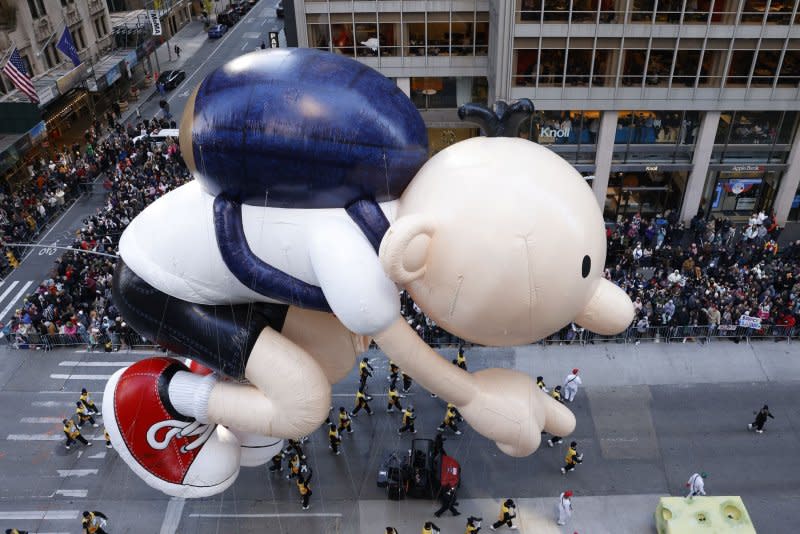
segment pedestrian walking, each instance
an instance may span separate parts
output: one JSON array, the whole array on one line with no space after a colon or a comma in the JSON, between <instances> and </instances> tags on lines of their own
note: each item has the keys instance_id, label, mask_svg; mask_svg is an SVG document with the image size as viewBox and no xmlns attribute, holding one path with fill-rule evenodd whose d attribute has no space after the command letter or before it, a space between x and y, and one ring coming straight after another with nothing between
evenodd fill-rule
<instances>
[{"instance_id":1,"label":"pedestrian walking","mask_svg":"<svg viewBox=\"0 0 800 534\"><path fill-rule=\"evenodd\" d=\"M549 389L547 388L542 376L537 376L536 381L536 383L537 387L545 393L549 393Z\"/></svg>"},{"instance_id":2,"label":"pedestrian walking","mask_svg":"<svg viewBox=\"0 0 800 534\"><path fill-rule=\"evenodd\" d=\"M452 403L448 403L443 421L436 430L439 432L444 432L446 428L450 428L456 435L461 435L461 431L457 428L456 421L459 416L458 412L456 408Z\"/></svg>"},{"instance_id":3,"label":"pedestrian walking","mask_svg":"<svg viewBox=\"0 0 800 534\"><path fill-rule=\"evenodd\" d=\"M574 368L571 373L567 375L564 382L563 389L563 394L565 402L573 402L577 393L579 386L582 385L582 379L578 376L579 370L578 368Z\"/></svg>"},{"instance_id":4,"label":"pedestrian walking","mask_svg":"<svg viewBox=\"0 0 800 534\"><path fill-rule=\"evenodd\" d=\"M349 416L356 417L358 413L362 408L366 411L369 416L373 415L373 410L369 407L368 401L372 400L372 397L366 395L365 391L363 386L359 388L356 394L356 404L354 409Z\"/></svg>"},{"instance_id":5,"label":"pedestrian walking","mask_svg":"<svg viewBox=\"0 0 800 534\"><path fill-rule=\"evenodd\" d=\"M481 517L469 516L466 523L465 534L477 534L481 529L482 519Z\"/></svg>"},{"instance_id":6,"label":"pedestrian walking","mask_svg":"<svg viewBox=\"0 0 800 534\"><path fill-rule=\"evenodd\" d=\"M564 475L575 468L577 464L582 463L583 455L578 453L577 448L577 442L572 441L565 457L565 466L561 468L562 475Z\"/></svg>"},{"instance_id":7,"label":"pedestrian walking","mask_svg":"<svg viewBox=\"0 0 800 534\"><path fill-rule=\"evenodd\" d=\"M262 40L260 45L260 49L266 49L266 44L264 40Z\"/></svg>"},{"instance_id":8,"label":"pedestrian walking","mask_svg":"<svg viewBox=\"0 0 800 534\"><path fill-rule=\"evenodd\" d=\"M81 401L76 401L76 408L75 412L78 418L77 426L80 428L88 421L92 424L93 427L98 427L98 425L94 419L92 415L87 409Z\"/></svg>"},{"instance_id":9,"label":"pedestrian walking","mask_svg":"<svg viewBox=\"0 0 800 534\"><path fill-rule=\"evenodd\" d=\"M329 447L335 455L339 455L341 451L339 449L341 442L341 438L335 424L331 423L329 425L328 437L329 439Z\"/></svg>"},{"instance_id":10,"label":"pedestrian walking","mask_svg":"<svg viewBox=\"0 0 800 534\"><path fill-rule=\"evenodd\" d=\"M293 453L297 455L302 461L306 461L306 456L302 448L301 442L309 441L307 437L299 440L291 439L288 440L288 444L284 451L287 454Z\"/></svg>"},{"instance_id":11,"label":"pedestrian walking","mask_svg":"<svg viewBox=\"0 0 800 534\"><path fill-rule=\"evenodd\" d=\"M339 416L338 414L339 424L337 430L341 433L345 431L349 433L353 433L350 416L349 415L344 407L339 407Z\"/></svg>"},{"instance_id":12,"label":"pedestrian walking","mask_svg":"<svg viewBox=\"0 0 800 534\"><path fill-rule=\"evenodd\" d=\"M273 456L270 461L270 465L268 469L271 472L279 472L283 471L283 467L282 463L285 456L282 450Z\"/></svg>"},{"instance_id":13,"label":"pedestrian walking","mask_svg":"<svg viewBox=\"0 0 800 534\"><path fill-rule=\"evenodd\" d=\"M83 437L80 431L76 426L73 420L69 419L65 419L62 421L63 425L63 431L67 439L65 446L67 450L70 450L72 444L78 441L87 446L93 445Z\"/></svg>"},{"instance_id":14,"label":"pedestrian walking","mask_svg":"<svg viewBox=\"0 0 800 534\"><path fill-rule=\"evenodd\" d=\"M408 406L403 412L402 425L400 429L398 430L398 434L401 434L406 431L410 431L412 434L416 434L417 431L415 429L414 422L416 418L413 406Z\"/></svg>"},{"instance_id":15,"label":"pedestrian walking","mask_svg":"<svg viewBox=\"0 0 800 534\"><path fill-rule=\"evenodd\" d=\"M513 530L517 530L518 526L514 525L512 520L516 518L516 505L512 499L506 499L501 506L499 518L494 524L490 526L491 530L495 530L503 524Z\"/></svg>"},{"instance_id":16,"label":"pedestrian walking","mask_svg":"<svg viewBox=\"0 0 800 534\"><path fill-rule=\"evenodd\" d=\"M310 503L309 505L310 498L313 493L309 485L313 473L310 469L306 478L301 473L297 477L296 483L301 499L302 509L307 511L310 507Z\"/></svg>"},{"instance_id":17,"label":"pedestrian walking","mask_svg":"<svg viewBox=\"0 0 800 534\"><path fill-rule=\"evenodd\" d=\"M88 411L95 415L101 416L102 414L91 399L89 393L86 388L81 388L81 394L79 400L86 407Z\"/></svg>"},{"instance_id":18,"label":"pedestrian walking","mask_svg":"<svg viewBox=\"0 0 800 534\"><path fill-rule=\"evenodd\" d=\"M180 58L181 48L176 44L174 47L174 51L177 57Z\"/></svg>"},{"instance_id":19,"label":"pedestrian walking","mask_svg":"<svg viewBox=\"0 0 800 534\"><path fill-rule=\"evenodd\" d=\"M372 375L373 367L369 363L368 358L364 357L359 365L359 374L360 384L359 389L366 389L366 383L368 378L374 376Z\"/></svg>"},{"instance_id":20,"label":"pedestrian walking","mask_svg":"<svg viewBox=\"0 0 800 534\"><path fill-rule=\"evenodd\" d=\"M400 374L400 369L394 362L390 361L389 363L390 369L389 368L390 373L387 379L389 382L389 389L396 388L397 384Z\"/></svg>"},{"instance_id":21,"label":"pedestrian walking","mask_svg":"<svg viewBox=\"0 0 800 534\"><path fill-rule=\"evenodd\" d=\"M467 367L466 359L463 347L459 347L457 353L456 358L453 362L455 365L466 371Z\"/></svg>"},{"instance_id":22,"label":"pedestrian walking","mask_svg":"<svg viewBox=\"0 0 800 534\"><path fill-rule=\"evenodd\" d=\"M84 534L107 534L105 528L109 518L101 512L97 511L84 511L82 515L82 526Z\"/></svg>"},{"instance_id":23,"label":"pedestrian walking","mask_svg":"<svg viewBox=\"0 0 800 534\"><path fill-rule=\"evenodd\" d=\"M303 459L299 455L295 453L291 457L289 461L289 474L286 475L286 479L289 480L302 476L304 472L305 473L309 471L308 467Z\"/></svg>"},{"instance_id":24,"label":"pedestrian walking","mask_svg":"<svg viewBox=\"0 0 800 534\"><path fill-rule=\"evenodd\" d=\"M444 512L449 510L453 516L457 516L461 513L455 508L456 498L456 488L452 486L449 486L440 494L441 506L434 514L438 519Z\"/></svg>"},{"instance_id":25,"label":"pedestrian walking","mask_svg":"<svg viewBox=\"0 0 800 534\"><path fill-rule=\"evenodd\" d=\"M440 534L441 532L440 528L432 522L429 521L424 524L422 531L422 534Z\"/></svg>"},{"instance_id":26,"label":"pedestrian walking","mask_svg":"<svg viewBox=\"0 0 800 534\"><path fill-rule=\"evenodd\" d=\"M573 510L571 499L573 495L572 491L568 490L560 494L558 509L558 517L557 524L562 526L566 524L572 516Z\"/></svg>"},{"instance_id":27,"label":"pedestrian walking","mask_svg":"<svg viewBox=\"0 0 800 534\"><path fill-rule=\"evenodd\" d=\"M103 433L104 431L104 436L106 443L106 448L113 448L112 445L110 438L110 436L108 433L106 428L104 427Z\"/></svg>"},{"instance_id":28,"label":"pedestrian walking","mask_svg":"<svg viewBox=\"0 0 800 534\"><path fill-rule=\"evenodd\" d=\"M402 373L403 391L403 393L408 393L409 389L412 387L413 381L411 377L405 373Z\"/></svg>"},{"instance_id":29,"label":"pedestrian walking","mask_svg":"<svg viewBox=\"0 0 800 534\"><path fill-rule=\"evenodd\" d=\"M387 414L393 412L395 407L402 412L403 408L399 400L401 396L394 387L390 387L388 394Z\"/></svg>"},{"instance_id":30,"label":"pedestrian walking","mask_svg":"<svg viewBox=\"0 0 800 534\"><path fill-rule=\"evenodd\" d=\"M692 499L694 496L701 495L705 496L706 494L704 487L704 481L708 476L706 472L699 473L694 473L689 479L686 484L689 489L689 493L686 498Z\"/></svg>"},{"instance_id":31,"label":"pedestrian walking","mask_svg":"<svg viewBox=\"0 0 800 534\"><path fill-rule=\"evenodd\" d=\"M561 396L561 386L556 386L550 393L551 397L558 402L564 404ZM559 444L563 442L563 438L559 436L554 435L549 438L547 442L549 447L553 447L555 444Z\"/></svg>"},{"instance_id":32,"label":"pedestrian walking","mask_svg":"<svg viewBox=\"0 0 800 534\"><path fill-rule=\"evenodd\" d=\"M763 429L768 417L769 418L775 418L770 412L768 407L769 406L765 404L758 412L753 412L756 416L754 421L748 425L748 430L755 430L756 433L763 433Z\"/></svg>"}]
</instances>

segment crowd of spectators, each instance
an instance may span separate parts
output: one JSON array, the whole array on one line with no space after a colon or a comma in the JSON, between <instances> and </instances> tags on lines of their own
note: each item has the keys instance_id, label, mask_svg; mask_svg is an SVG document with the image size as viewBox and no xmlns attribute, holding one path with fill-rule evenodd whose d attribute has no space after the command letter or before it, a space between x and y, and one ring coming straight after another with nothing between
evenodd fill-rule
<instances>
[{"instance_id":1,"label":"crowd of spectators","mask_svg":"<svg viewBox=\"0 0 800 534\"><path fill-rule=\"evenodd\" d=\"M157 141L146 137L134 143L135 137L171 126L167 121L153 119L124 127L116 122L105 140L99 141L95 138L103 132L98 121L88 133L92 138L83 155L76 156L104 173L105 198L102 207L84 221L81 229L77 231L71 247L88 252L67 252L56 261L50 278L41 283L36 290L25 298L23 305L3 328L3 333L50 335L62 334L87 343L90 350L101 347L109 350L123 346L137 336L119 315L112 302L111 283L118 242L122 232L129 222L148 205L167 192L188 181L190 176L183 160L176 140Z\"/></svg>"},{"instance_id":2,"label":"crowd of spectators","mask_svg":"<svg viewBox=\"0 0 800 534\"><path fill-rule=\"evenodd\" d=\"M663 326L720 328L760 324L763 330L771 326L793 327L800 312L798 276L800 272L800 240L780 250L777 241L779 230L772 217L762 213L754 213L745 227L736 227L726 218L706 219L698 214L687 227L672 214L649 219L636 215L626 218L620 217L613 227L607 228L608 260L604 275L629 293L636 311L633 327L641 334L649 328Z\"/></svg>"},{"instance_id":3,"label":"crowd of spectators","mask_svg":"<svg viewBox=\"0 0 800 534\"><path fill-rule=\"evenodd\" d=\"M142 135L175 125L155 119L122 125L114 121L107 137L100 141L104 127L97 121L86 133L86 150L73 146L48 163L42 161L35 171L35 180L20 191L0 196L0 212L5 239L27 240L23 232L38 231L45 220L77 194L98 173L104 173L105 203L76 233L72 247L91 253L68 252L56 261L51 277L40 284L3 328L3 333L76 336L90 346L119 347L136 336L114 309L111 293L111 282L118 241L126 225L151 202L191 179L175 140L159 141ZM608 252L604 276L627 291L637 312L629 331L640 334L656 327L687 329L686 338L691 338L688 327L720 328L760 322L761 328L794 327L800 310L800 240L782 249L777 244L779 229L771 216L755 212L745 227L737 227L724 217L707 219L699 214L687 225L679 221L675 212L647 218L636 214L606 225ZM452 337L422 313L405 292L402 298L402 312L416 331L428 341L443 341ZM578 325L571 325L555 336L569 341L583 332Z\"/></svg>"}]
</instances>

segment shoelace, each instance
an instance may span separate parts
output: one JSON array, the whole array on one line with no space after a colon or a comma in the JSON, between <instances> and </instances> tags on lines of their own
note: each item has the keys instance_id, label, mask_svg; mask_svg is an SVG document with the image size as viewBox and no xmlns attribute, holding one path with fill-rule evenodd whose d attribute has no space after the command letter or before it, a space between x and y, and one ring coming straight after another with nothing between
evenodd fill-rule
<instances>
[{"instance_id":1,"label":"shoelace","mask_svg":"<svg viewBox=\"0 0 800 534\"><path fill-rule=\"evenodd\" d=\"M189 422L174 420L165 420L151 426L148 430L146 438L149 445L154 449L161 450L167 448L172 439L176 437L183 438L194 436L199 436L195 440L188 444L181 447L180 452L186 453L195 449L201 446L209 439L217 425L209 424L203 424L197 421ZM155 436L162 428L169 428L165 435L163 440L159 441Z\"/></svg>"}]
</instances>

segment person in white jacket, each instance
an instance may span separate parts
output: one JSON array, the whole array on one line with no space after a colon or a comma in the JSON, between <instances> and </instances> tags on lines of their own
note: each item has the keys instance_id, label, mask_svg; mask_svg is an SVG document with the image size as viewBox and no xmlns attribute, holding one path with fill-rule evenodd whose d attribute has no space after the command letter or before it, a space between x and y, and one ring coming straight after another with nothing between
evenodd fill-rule
<instances>
[{"instance_id":1,"label":"person in white jacket","mask_svg":"<svg viewBox=\"0 0 800 534\"><path fill-rule=\"evenodd\" d=\"M568 402L573 402L579 387L582 383L581 379L578 375L580 369L574 368L571 373L566 376L563 387L564 400Z\"/></svg>"},{"instance_id":2,"label":"person in white jacket","mask_svg":"<svg viewBox=\"0 0 800 534\"><path fill-rule=\"evenodd\" d=\"M570 490L561 493L558 508L558 519L557 524L562 526L566 524L572 516L573 508L571 501L573 494L574 493Z\"/></svg>"},{"instance_id":3,"label":"person in white jacket","mask_svg":"<svg viewBox=\"0 0 800 534\"><path fill-rule=\"evenodd\" d=\"M694 496L701 495L705 496L706 494L704 487L704 479L708 476L706 472L699 473L695 473L688 479L687 486L690 490L686 498L692 499Z\"/></svg>"}]
</instances>

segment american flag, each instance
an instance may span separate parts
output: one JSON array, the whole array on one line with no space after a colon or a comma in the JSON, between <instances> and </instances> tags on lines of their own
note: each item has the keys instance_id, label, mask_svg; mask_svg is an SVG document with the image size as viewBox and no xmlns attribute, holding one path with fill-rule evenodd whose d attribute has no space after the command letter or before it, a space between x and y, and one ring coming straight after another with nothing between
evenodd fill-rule
<instances>
[{"instance_id":1,"label":"american flag","mask_svg":"<svg viewBox=\"0 0 800 534\"><path fill-rule=\"evenodd\" d=\"M26 94L33 103L39 103L40 100L32 83L27 74L25 66L19 53L17 48L14 48L8 60L2 70L11 80L18 90Z\"/></svg>"}]
</instances>

